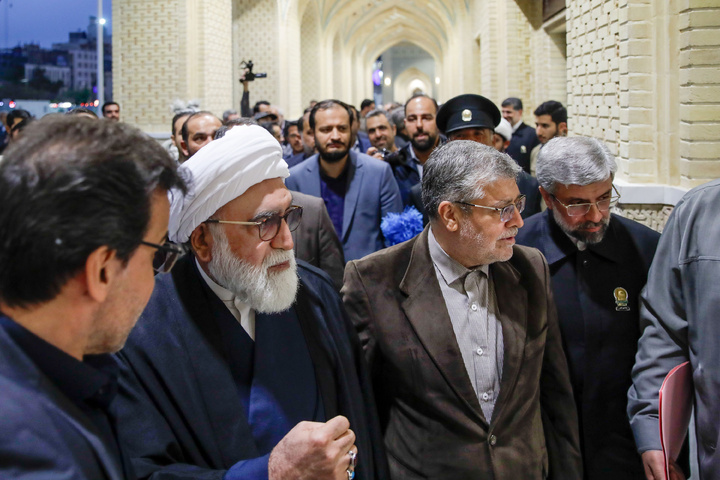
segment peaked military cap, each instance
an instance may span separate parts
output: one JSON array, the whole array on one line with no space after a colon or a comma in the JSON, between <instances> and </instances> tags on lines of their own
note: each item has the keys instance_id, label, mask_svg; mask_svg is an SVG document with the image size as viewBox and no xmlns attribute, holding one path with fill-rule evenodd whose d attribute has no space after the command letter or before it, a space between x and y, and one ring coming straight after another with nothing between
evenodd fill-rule
<instances>
[{"instance_id":1,"label":"peaked military cap","mask_svg":"<svg viewBox=\"0 0 720 480\"><path fill-rule=\"evenodd\" d=\"M437 127L445 134L455 131L467 128L488 128L494 130L502 118L499 110L493 102L482 96L474 94L464 94L455 97L449 100L440 107L436 119Z\"/></svg>"}]
</instances>

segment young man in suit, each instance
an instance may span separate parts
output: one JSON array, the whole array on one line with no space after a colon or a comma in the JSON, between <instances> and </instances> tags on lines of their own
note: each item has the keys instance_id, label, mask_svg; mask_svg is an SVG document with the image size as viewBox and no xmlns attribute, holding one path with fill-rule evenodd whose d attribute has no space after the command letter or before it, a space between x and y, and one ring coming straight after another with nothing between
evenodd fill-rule
<instances>
[{"instance_id":1,"label":"young man in suit","mask_svg":"<svg viewBox=\"0 0 720 480\"><path fill-rule=\"evenodd\" d=\"M346 261L360 258L384 247L384 240L380 227L381 219L389 213L402 211L402 204L398 188L389 165L382 161L350 149L351 131L351 108L338 100L326 100L314 105L309 117L309 127L313 130L318 153L292 168L286 183L289 189L322 198L342 244Z\"/></svg>"}]
</instances>

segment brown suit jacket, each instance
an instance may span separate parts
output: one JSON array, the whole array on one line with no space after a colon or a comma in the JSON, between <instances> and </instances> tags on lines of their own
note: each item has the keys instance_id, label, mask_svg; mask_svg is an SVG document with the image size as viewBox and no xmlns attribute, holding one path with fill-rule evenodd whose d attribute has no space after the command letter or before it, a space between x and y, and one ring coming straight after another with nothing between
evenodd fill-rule
<instances>
[{"instance_id":1,"label":"brown suit jacket","mask_svg":"<svg viewBox=\"0 0 720 480\"><path fill-rule=\"evenodd\" d=\"M393 479L492 479L523 480L548 478L582 480L577 418L553 300L547 263L537 249L515 246L512 260L491 264L491 268L504 340L504 364L499 395L491 424L485 419L465 367L430 257L427 227L420 235L409 241L347 264L342 292L345 305L359 334L371 371Z\"/></svg>"},{"instance_id":2,"label":"brown suit jacket","mask_svg":"<svg viewBox=\"0 0 720 480\"><path fill-rule=\"evenodd\" d=\"M291 190L294 205L303 206L303 215L301 223L292 234L295 256L326 272L331 278L338 292L342 286L344 267L345 263L342 246L338 238L324 203L323 199Z\"/></svg>"}]
</instances>

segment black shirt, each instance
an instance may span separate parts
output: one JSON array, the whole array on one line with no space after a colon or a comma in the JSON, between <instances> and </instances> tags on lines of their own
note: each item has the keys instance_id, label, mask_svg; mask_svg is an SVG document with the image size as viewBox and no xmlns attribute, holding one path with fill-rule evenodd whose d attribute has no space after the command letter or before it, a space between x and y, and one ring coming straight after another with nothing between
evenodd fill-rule
<instances>
[{"instance_id":1,"label":"black shirt","mask_svg":"<svg viewBox=\"0 0 720 480\"><path fill-rule=\"evenodd\" d=\"M42 339L9 318L0 313L0 326L10 337L33 361L41 372L90 419L103 443L123 467L126 479L135 478L128 459L122 456L114 423L109 414L110 405L118 391L118 366L110 355L86 355L82 362Z\"/></svg>"}]
</instances>

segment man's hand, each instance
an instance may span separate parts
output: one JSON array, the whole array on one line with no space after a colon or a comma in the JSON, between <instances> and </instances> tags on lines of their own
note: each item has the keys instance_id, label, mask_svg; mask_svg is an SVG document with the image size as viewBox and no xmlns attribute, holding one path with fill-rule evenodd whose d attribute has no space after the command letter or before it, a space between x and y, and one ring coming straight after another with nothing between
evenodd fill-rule
<instances>
[{"instance_id":1,"label":"man's hand","mask_svg":"<svg viewBox=\"0 0 720 480\"><path fill-rule=\"evenodd\" d=\"M366 152L367 155L372 156L381 160L383 160L384 159L382 153L378 151L379 150L375 147L369 147Z\"/></svg>"},{"instance_id":2,"label":"man's hand","mask_svg":"<svg viewBox=\"0 0 720 480\"><path fill-rule=\"evenodd\" d=\"M246 68L245 68L239 80L243 85L243 90L245 91L249 91L249 83L250 82L245 79L246 74L250 71Z\"/></svg>"},{"instance_id":3,"label":"man's hand","mask_svg":"<svg viewBox=\"0 0 720 480\"><path fill-rule=\"evenodd\" d=\"M349 428L349 422L344 416L338 416L325 423L309 422L302 422L295 426L278 444L271 453L268 462L269 480L299 479L336 480L347 480L348 476L347 470L350 462L349 450L358 451L354 445L355 435Z\"/></svg>"},{"instance_id":4,"label":"man's hand","mask_svg":"<svg viewBox=\"0 0 720 480\"><path fill-rule=\"evenodd\" d=\"M665 480L664 466L665 462L663 453L659 450L649 450L641 454L646 476L648 480ZM670 462L670 480L685 480L685 477L682 471L675 462Z\"/></svg>"}]
</instances>

